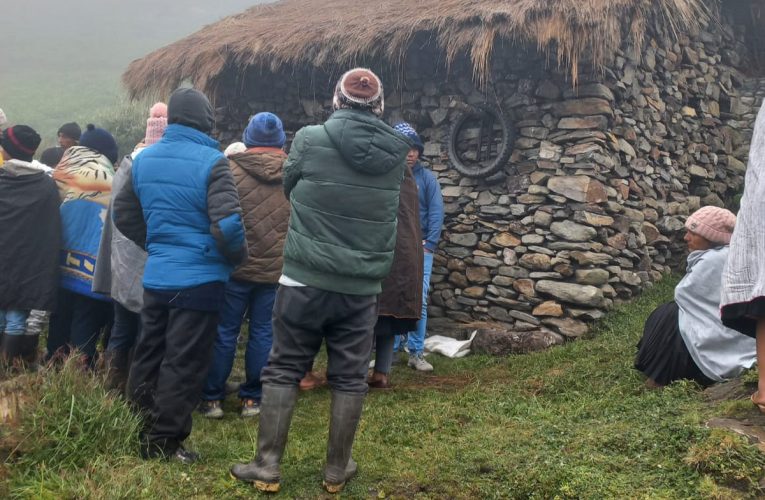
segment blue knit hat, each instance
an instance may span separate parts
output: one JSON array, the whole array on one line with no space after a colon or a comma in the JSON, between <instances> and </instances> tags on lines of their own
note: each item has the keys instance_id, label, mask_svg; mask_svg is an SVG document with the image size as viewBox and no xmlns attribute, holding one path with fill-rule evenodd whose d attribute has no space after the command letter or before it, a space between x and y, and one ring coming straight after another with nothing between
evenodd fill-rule
<instances>
[{"instance_id":1,"label":"blue knit hat","mask_svg":"<svg viewBox=\"0 0 765 500\"><path fill-rule=\"evenodd\" d=\"M405 122L401 122L393 127L395 130L411 140L419 151L420 155L422 155L424 151L424 146L422 141L417 133L413 127L409 124Z\"/></svg>"},{"instance_id":2,"label":"blue knit hat","mask_svg":"<svg viewBox=\"0 0 765 500\"><path fill-rule=\"evenodd\" d=\"M282 122L276 115L268 112L261 112L252 117L242 136L244 144L248 147L283 147L286 140Z\"/></svg>"},{"instance_id":3,"label":"blue knit hat","mask_svg":"<svg viewBox=\"0 0 765 500\"><path fill-rule=\"evenodd\" d=\"M118 159L118 146L113 136L106 130L102 128L97 128L92 124L88 124L85 132L81 134L79 144L95 151L103 155L109 159L112 164L116 163Z\"/></svg>"}]
</instances>

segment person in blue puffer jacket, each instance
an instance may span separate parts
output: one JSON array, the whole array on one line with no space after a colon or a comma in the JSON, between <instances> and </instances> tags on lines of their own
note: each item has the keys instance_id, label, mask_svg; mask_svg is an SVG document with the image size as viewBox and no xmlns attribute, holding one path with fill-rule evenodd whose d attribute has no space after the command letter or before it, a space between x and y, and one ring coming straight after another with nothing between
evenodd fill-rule
<instances>
[{"instance_id":1,"label":"person in blue puffer jacket","mask_svg":"<svg viewBox=\"0 0 765 500\"><path fill-rule=\"evenodd\" d=\"M142 457L147 458L161 457L188 464L196 461L199 455L184 448L182 443L191 432L193 410L197 403L209 368L224 286L235 266L242 262L247 254L241 208L234 180L225 157L219 150L219 143L207 135L213 129L213 111L209 100L199 91L187 88L174 91L168 103L168 125L160 142L146 148L135 160L128 178L113 202L113 220L118 230L148 252L143 279L144 303L141 313L142 333L137 343L128 381L128 396L145 417L145 424L140 436Z\"/></svg>"},{"instance_id":2,"label":"person in blue puffer jacket","mask_svg":"<svg viewBox=\"0 0 765 500\"><path fill-rule=\"evenodd\" d=\"M393 128L408 138L414 143L407 157L407 164L412 170L417 185L420 216L420 227L423 239L424 261L422 313L415 331L409 332L407 344L409 352L408 366L418 371L433 371L433 366L424 359L423 352L427 326L427 309L433 258L440 239L444 218L444 208L440 185L434 174L421 163L420 159L424 150L423 142L412 126L407 123L400 123Z\"/></svg>"}]
</instances>

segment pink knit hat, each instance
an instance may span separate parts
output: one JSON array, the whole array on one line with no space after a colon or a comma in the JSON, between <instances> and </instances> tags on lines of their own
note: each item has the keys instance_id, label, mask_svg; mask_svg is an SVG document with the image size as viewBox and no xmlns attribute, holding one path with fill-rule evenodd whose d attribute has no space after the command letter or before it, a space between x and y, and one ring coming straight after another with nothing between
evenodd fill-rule
<instances>
[{"instance_id":1,"label":"pink knit hat","mask_svg":"<svg viewBox=\"0 0 765 500\"><path fill-rule=\"evenodd\" d=\"M736 217L733 213L726 209L713 206L705 206L693 213L686 221L685 226L687 230L696 234L704 238L710 242L725 245L729 245L736 221Z\"/></svg>"},{"instance_id":2,"label":"pink knit hat","mask_svg":"<svg viewBox=\"0 0 765 500\"><path fill-rule=\"evenodd\" d=\"M154 144L161 139L167 125L167 105L161 102L156 102L150 109L150 117L147 121L146 133L144 143L147 146Z\"/></svg>"}]
</instances>

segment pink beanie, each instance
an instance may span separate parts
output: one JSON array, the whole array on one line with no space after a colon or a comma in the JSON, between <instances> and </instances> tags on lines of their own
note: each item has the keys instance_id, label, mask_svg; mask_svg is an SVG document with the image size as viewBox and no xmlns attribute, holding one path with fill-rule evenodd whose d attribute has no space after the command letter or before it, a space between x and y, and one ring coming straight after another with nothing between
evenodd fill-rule
<instances>
[{"instance_id":1,"label":"pink beanie","mask_svg":"<svg viewBox=\"0 0 765 500\"><path fill-rule=\"evenodd\" d=\"M726 209L713 206L705 206L693 213L686 221L685 226L687 230L696 234L704 238L710 242L725 245L729 245L736 221L736 217L733 213Z\"/></svg>"},{"instance_id":2,"label":"pink beanie","mask_svg":"<svg viewBox=\"0 0 765 500\"><path fill-rule=\"evenodd\" d=\"M161 139L167 125L167 105L161 102L157 102L150 109L150 117L147 121L146 133L144 143L147 146L154 144Z\"/></svg>"}]
</instances>

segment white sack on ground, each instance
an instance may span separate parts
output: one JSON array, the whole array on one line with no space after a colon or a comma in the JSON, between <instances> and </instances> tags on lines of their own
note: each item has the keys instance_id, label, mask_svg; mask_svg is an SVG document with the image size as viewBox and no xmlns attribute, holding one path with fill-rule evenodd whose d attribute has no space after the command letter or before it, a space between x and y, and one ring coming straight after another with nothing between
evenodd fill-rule
<instances>
[{"instance_id":1,"label":"white sack on ground","mask_svg":"<svg viewBox=\"0 0 765 500\"><path fill-rule=\"evenodd\" d=\"M468 340L461 341L449 337L437 335L425 338L424 349L426 353L435 353L440 354L449 358L460 358L469 354L471 344L478 330L473 331Z\"/></svg>"}]
</instances>

